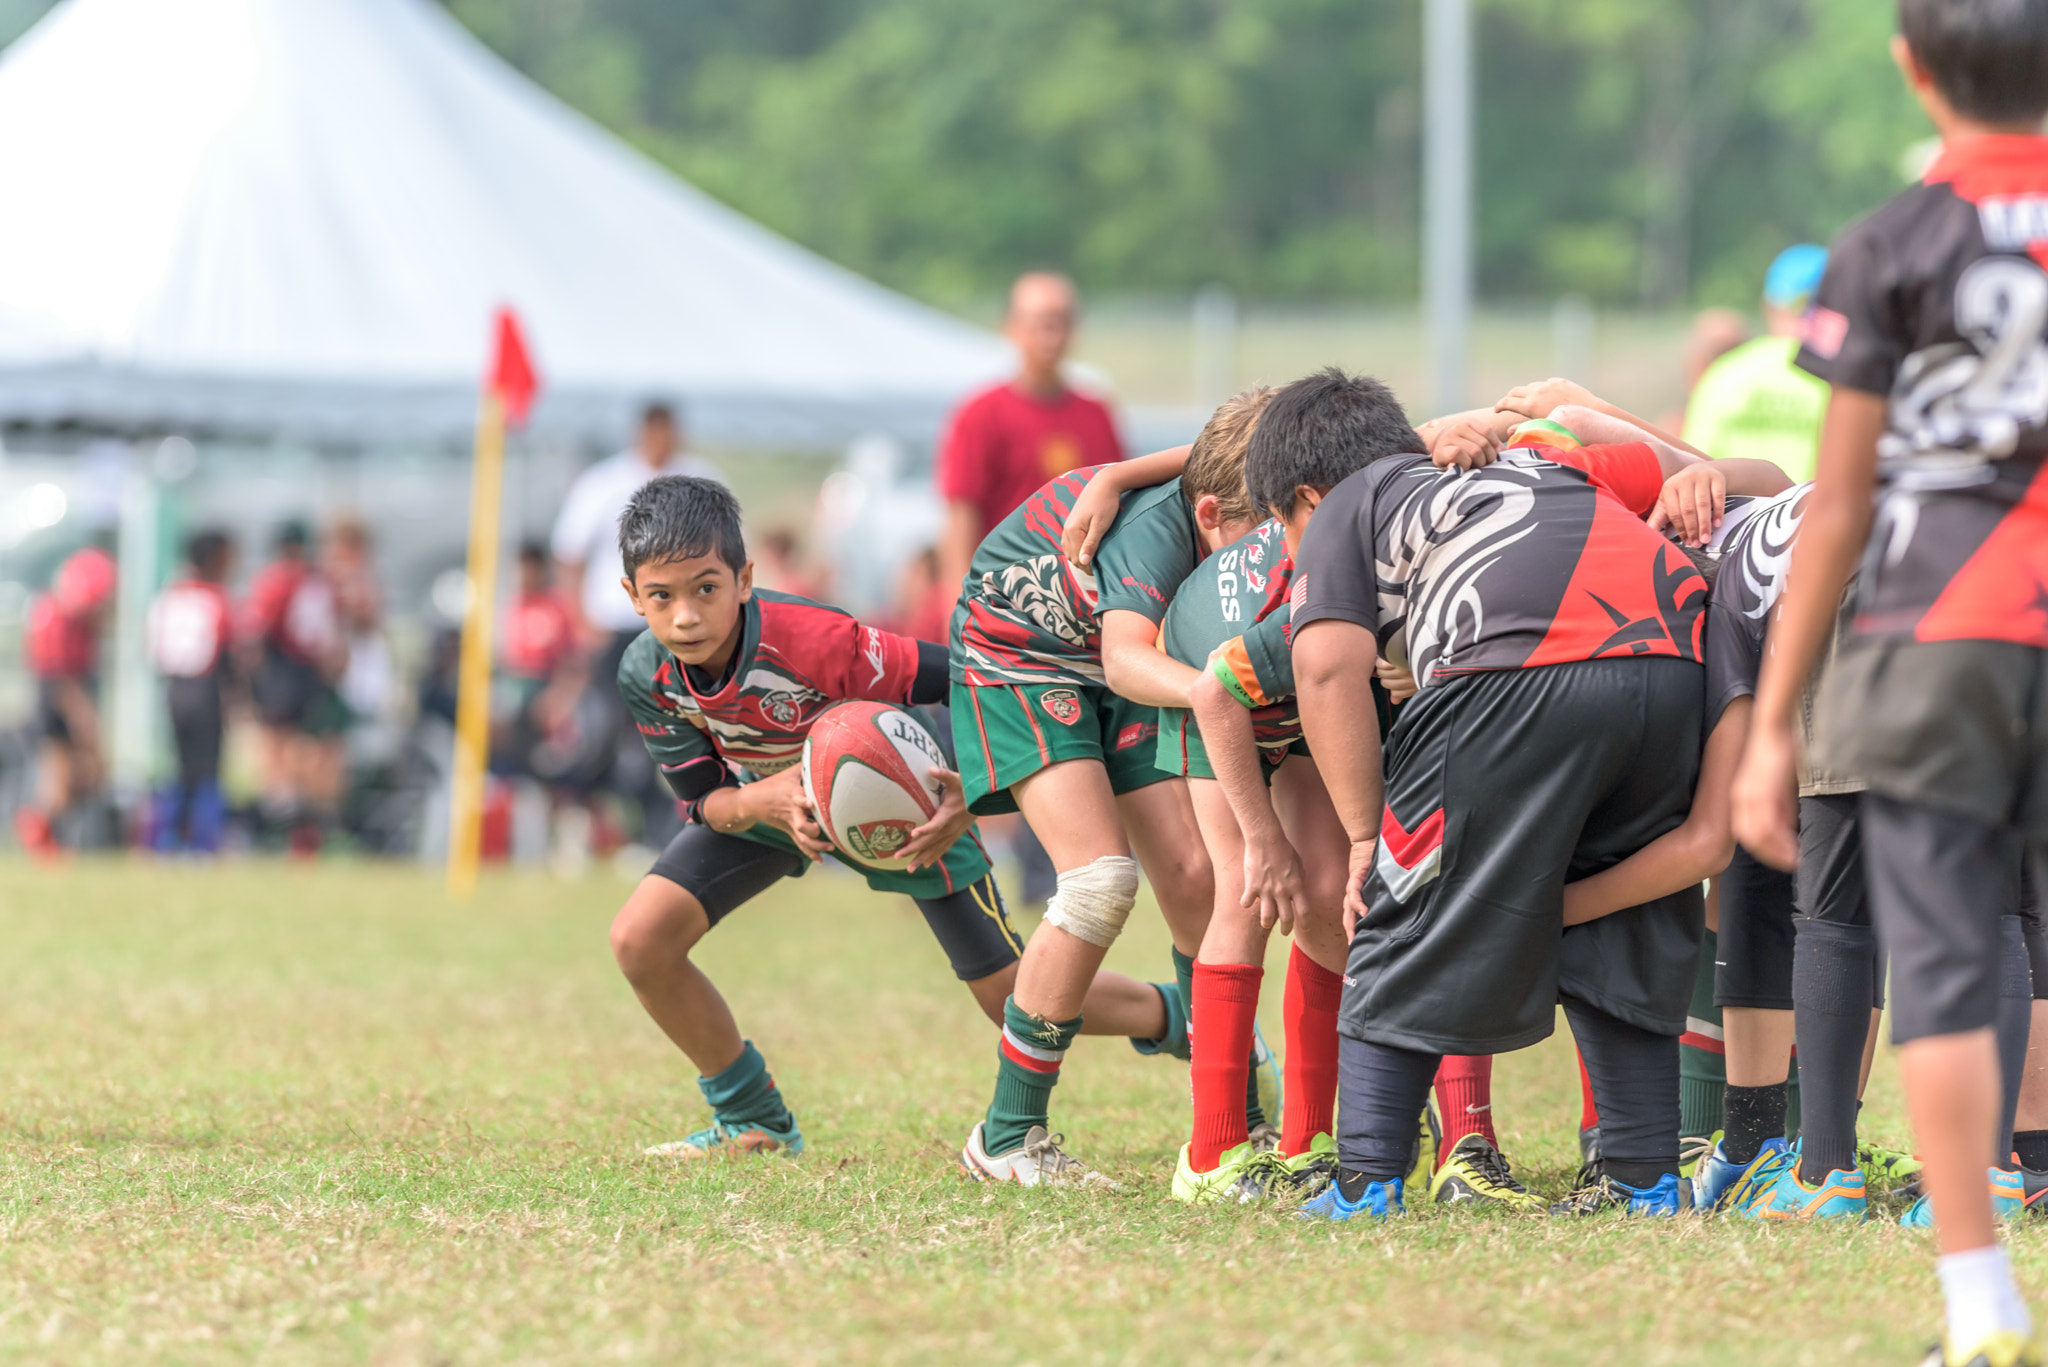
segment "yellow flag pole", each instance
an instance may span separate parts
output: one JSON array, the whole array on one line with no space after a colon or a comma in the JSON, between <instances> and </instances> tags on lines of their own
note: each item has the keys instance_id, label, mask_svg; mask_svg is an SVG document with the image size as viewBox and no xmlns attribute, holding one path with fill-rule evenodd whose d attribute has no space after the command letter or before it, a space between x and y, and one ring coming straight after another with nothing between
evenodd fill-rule
<instances>
[{"instance_id":1,"label":"yellow flag pole","mask_svg":"<svg viewBox=\"0 0 2048 1367\"><path fill-rule=\"evenodd\" d=\"M481 401L475 439L467 567L469 587L461 640L447 879L449 895L467 901L475 892L480 858L485 770L488 753L492 644L506 426L504 407L498 394L487 391Z\"/></svg>"}]
</instances>

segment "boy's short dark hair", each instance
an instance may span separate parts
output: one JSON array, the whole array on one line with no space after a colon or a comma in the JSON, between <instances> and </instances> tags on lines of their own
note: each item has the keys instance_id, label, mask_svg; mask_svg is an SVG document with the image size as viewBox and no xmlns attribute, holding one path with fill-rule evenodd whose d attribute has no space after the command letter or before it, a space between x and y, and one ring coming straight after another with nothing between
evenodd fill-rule
<instances>
[{"instance_id":1,"label":"boy's short dark hair","mask_svg":"<svg viewBox=\"0 0 2048 1367\"><path fill-rule=\"evenodd\" d=\"M2006 124L2040 121L2048 112L2048 0L1898 0L1899 32L1951 107L1965 117L1983 122Z\"/></svg>"},{"instance_id":2,"label":"boy's short dark hair","mask_svg":"<svg viewBox=\"0 0 2048 1367\"><path fill-rule=\"evenodd\" d=\"M716 555L736 573L747 563L740 506L729 489L715 479L671 474L650 480L636 492L619 518L619 546L625 574L631 580L643 564Z\"/></svg>"},{"instance_id":3,"label":"boy's short dark hair","mask_svg":"<svg viewBox=\"0 0 2048 1367\"><path fill-rule=\"evenodd\" d=\"M1272 398L1259 418L1247 451L1245 470L1247 487L1254 505L1291 515L1298 486L1329 488L1381 457L1422 452L1426 449L1391 390L1374 378L1348 376L1332 366L1284 386Z\"/></svg>"},{"instance_id":4,"label":"boy's short dark hair","mask_svg":"<svg viewBox=\"0 0 2048 1367\"><path fill-rule=\"evenodd\" d=\"M193 534L187 541L185 550L187 563L203 577L216 578L225 570L232 543L226 533L216 530L206 530Z\"/></svg>"},{"instance_id":5,"label":"boy's short dark hair","mask_svg":"<svg viewBox=\"0 0 2048 1367\"><path fill-rule=\"evenodd\" d=\"M518 559L522 564L546 566L550 558L549 549L546 543L536 540L526 540L519 546Z\"/></svg>"}]
</instances>

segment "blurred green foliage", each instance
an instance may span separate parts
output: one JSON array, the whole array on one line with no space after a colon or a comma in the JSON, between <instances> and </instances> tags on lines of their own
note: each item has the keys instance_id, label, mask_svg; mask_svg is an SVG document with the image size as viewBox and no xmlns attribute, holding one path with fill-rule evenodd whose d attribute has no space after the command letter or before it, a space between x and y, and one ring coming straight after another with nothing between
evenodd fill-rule
<instances>
[{"instance_id":1,"label":"blurred green foliage","mask_svg":"<svg viewBox=\"0 0 2048 1367\"><path fill-rule=\"evenodd\" d=\"M1178 292L1216 279L1261 298L1410 298L1418 256L1420 0L607 0L449 0L463 22L543 83L721 199L841 263L928 298L951 302L991 295L1022 265L1055 263L1101 290ZM1481 290L1492 297L1543 297L1573 290L1609 302L1752 301L1769 256L1788 241L1825 237L1898 187L1900 154L1928 131L1888 61L1891 6L1872 0L1478 0Z\"/></svg>"},{"instance_id":2,"label":"blurred green foliage","mask_svg":"<svg viewBox=\"0 0 2048 1367\"><path fill-rule=\"evenodd\" d=\"M1056 264L1097 290L1170 293L1221 280L1247 296L1277 299L1406 299L1414 294L1419 240L1420 0L616 0L444 0L462 23L542 84L722 200L844 265L937 302L988 300L1021 266ZM1892 6L1880 0L1478 0L1481 291L1498 300L1578 292L1612 303L1752 302L1770 255L1789 241L1825 237L1899 187L1901 154L1929 132L1888 61ZM45 0L0 0L0 38L45 8Z\"/></svg>"}]
</instances>

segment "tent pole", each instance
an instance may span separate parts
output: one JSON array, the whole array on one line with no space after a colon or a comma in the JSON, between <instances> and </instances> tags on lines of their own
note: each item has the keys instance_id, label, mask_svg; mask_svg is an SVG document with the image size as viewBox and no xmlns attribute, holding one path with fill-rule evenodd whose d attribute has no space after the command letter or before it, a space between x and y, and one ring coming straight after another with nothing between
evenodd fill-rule
<instances>
[{"instance_id":1,"label":"tent pole","mask_svg":"<svg viewBox=\"0 0 2048 1367\"><path fill-rule=\"evenodd\" d=\"M474 895L480 859L485 771L488 750L492 645L506 427L504 406L496 392L487 390L481 401L475 438L467 568L468 587L461 642L447 877L448 892L457 900L467 901Z\"/></svg>"}]
</instances>

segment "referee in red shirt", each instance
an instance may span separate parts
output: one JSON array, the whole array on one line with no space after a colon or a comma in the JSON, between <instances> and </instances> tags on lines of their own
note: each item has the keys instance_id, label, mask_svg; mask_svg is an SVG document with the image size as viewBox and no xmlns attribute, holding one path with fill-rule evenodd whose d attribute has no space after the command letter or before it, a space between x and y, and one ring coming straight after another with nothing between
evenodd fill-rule
<instances>
[{"instance_id":1,"label":"referee in red shirt","mask_svg":"<svg viewBox=\"0 0 2048 1367\"><path fill-rule=\"evenodd\" d=\"M955 411L939 449L935 471L936 487L949 506L940 552L942 583L958 587L982 538L1045 482L1074 468L1118 462L1125 456L1110 409L1104 403L1068 388L1060 369L1073 337L1078 301L1073 283L1057 273L1035 272L1022 275L1013 286L1003 330L1020 354L1019 374L971 396Z\"/></svg>"}]
</instances>

